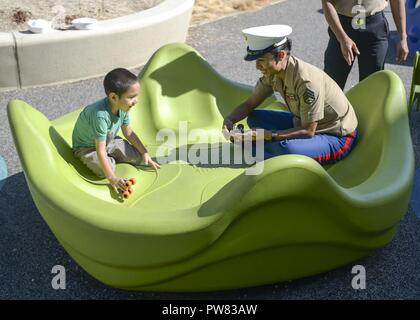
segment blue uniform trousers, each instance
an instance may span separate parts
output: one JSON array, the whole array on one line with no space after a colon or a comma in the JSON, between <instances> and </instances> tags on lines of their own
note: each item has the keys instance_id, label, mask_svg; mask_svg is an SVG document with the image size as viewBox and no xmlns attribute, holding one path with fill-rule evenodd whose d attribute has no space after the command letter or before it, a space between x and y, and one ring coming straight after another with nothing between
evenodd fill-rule
<instances>
[{"instance_id":1,"label":"blue uniform trousers","mask_svg":"<svg viewBox=\"0 0 420 320\"><path fill-rule=\"evenodd\" d=\"M307 138L289 139L274 141L264 141L264 159L286 154L298 154L305 155L312 158L322 164L328 164L335 163L348 155L354 146L357 139L357 130L348 135L341 137L329 134L316 133L312 138ZM278 111L274 110L260 110L253 110L249 115L247 121L250 128L261 128L272 131L275 130L283 130L293 128L293 114L289 112ZM252 154L255 156L255 147Z\"/></svg>"}]
</instances>

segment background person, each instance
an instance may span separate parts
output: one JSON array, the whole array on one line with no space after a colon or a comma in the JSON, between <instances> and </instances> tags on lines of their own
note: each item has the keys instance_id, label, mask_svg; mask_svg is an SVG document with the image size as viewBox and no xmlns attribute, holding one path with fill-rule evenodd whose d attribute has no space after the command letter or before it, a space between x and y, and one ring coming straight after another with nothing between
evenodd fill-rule
<instances>
[{"instance_id":1,"label":"background person","mask_svg":"<svg viewBox=\"0 0 420 320\"><path fill-rule=\"evenodd\" d=\"M330 38L324 56L324 71L337 82L340 87L344 90L345 84L354 62L356 56L358 57L359 71L359 81L360 81L377 71L384 69L385 60L389 43L389 26L383 11L388 6L388 1L384 0L322 0L322 5L325 17L329 25L328 32ZM406 60L409 52L407 43L406 20L405 5L404 0L390 0L392 13L397 29L399 36L399 40L396 50L396 62L401 63Z\"/></svg>"}]
</instances>

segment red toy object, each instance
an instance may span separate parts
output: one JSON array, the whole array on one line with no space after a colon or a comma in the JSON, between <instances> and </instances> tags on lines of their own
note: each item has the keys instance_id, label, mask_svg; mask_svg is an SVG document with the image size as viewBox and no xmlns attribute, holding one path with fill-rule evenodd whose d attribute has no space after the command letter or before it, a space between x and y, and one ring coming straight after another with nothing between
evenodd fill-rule
<instances>
[{"instance_id":1,"label":"red toy object","mask_svg":"<svg viewBox=\"0 0 420 320\"><path fill-rule=\"evenodd\" d=\"M128 199L130 195L130 192L128 190L124 190L126 191L121 192L121 194L124 199Z\"/></svg>"},{"instance_id":2,"label":"red toy object","mask_svg":"<svg viewBox=\"0 0 420 320\"><path fill-rule=\"evenodd\" d=\"M126 180L125 183L126 189L124 190L120 190L120 193L123 199L128 199L133 192L132 186L136 184L136 180L135 178L131 178L129 179L124 179Z\"/></svg>"},{"instance_id":3,"label":"red toy object","mask_svg":"<svg viewBox=\"0 0 420 320\"><path fill-rule=\"evenodd\" d=\"M136 184L136 182L135 178L131 178L131 179L126 180L126 185L128 188L131 187L131 186Z\"/></svg>"}]
</instances>

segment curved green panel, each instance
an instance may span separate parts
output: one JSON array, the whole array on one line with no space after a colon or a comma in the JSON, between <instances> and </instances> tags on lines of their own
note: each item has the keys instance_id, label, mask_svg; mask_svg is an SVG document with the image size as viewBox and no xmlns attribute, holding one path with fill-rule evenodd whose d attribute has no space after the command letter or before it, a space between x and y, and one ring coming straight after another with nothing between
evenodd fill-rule
<instances>
[{"instance_id":1,"label":"curved green panel","mask_svg":"<svg viewBox=\"0 0 420 320\"><path fill-rule=\"evenodd\" d=\"M335 165L323 167L310 158L297 155L280 156L265 161L262 173L258 175L245 175L248 166L228 163L220 165L196 165L186 162L164 164L158 172L125 164L117 164L117 175L137 178L134 195L124 202L116 198L104 180L97 179L73 156L70 147L72 130L81 109L50 122L43 114L23 101L13 100L8 105L9 122L29 188L39 212L68 253L92 276L108 285L133 290L194 291L227 289L283 281L322 272L351 262L390 242L402 217L407 209L413 181L414 159L407 117L407 108L404 89L400 79L391 71L382 71L371 76L353 88L348 94L360 121L360 139L350 155ZM171 128L177 132L181 120L191 129L202 128L213 141L223 141L220 130L224 116L248 96L252 89L219 76L195 49L183 44L170 44L158 50L140 74L141 92L138 105L130 111L132 125L153 155L164 142L155 140L160 129ZM202 144L208 151L234 150L230 142ZM189 137L179 148L170 151L178 154L190 151L195 138ZM282 109L272 97L261 107Z\"/></svg>"},{"instance_id":2,"label":"curved green panel","mask_svg":"<svg viewBox=\"0 0 420 320\"><path fill-rule=\"evenodd\" d=\"M416 53L413 60L413 72L412 77L410 94L408 107L410 112L415 102L416 99L417 101L417 106L416 110L419 111L420 109L420 52L416 52Z\"/></svg>"}]
</instances>

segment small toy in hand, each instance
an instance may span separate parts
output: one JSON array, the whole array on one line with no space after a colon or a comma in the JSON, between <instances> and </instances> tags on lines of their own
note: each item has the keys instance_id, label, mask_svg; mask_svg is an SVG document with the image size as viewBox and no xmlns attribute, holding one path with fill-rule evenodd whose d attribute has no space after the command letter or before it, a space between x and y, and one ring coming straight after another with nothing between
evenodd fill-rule
<instances>
[{"instance_id":1,"label":"small toy in hand","mask_svg":"<svg viewBox=\"0 0 420 320\"><path fill-rule=\"evenodd\" d=\"M233 144L235 141L235 139L234 134L237 133L243 134L244 132L244 128L243 124L238 124L236 127L235 125L231 131L233 134L232 136L231 134L230 140Z\"/></svg>"},{"instance_id":2,"label":"small toy in hand","mask_svg":"<svg viewBox=\"0 0 420 320\"><path fill-rule=\"evenodd\" d=\"M120 193L123 199L128 199L133 192L132 186L136 184L136 180L135 178L131 178L129 179L123 179L125 180L125 184L126 188L125 190L120 190Z\"/></svg>"}]
</instances>

